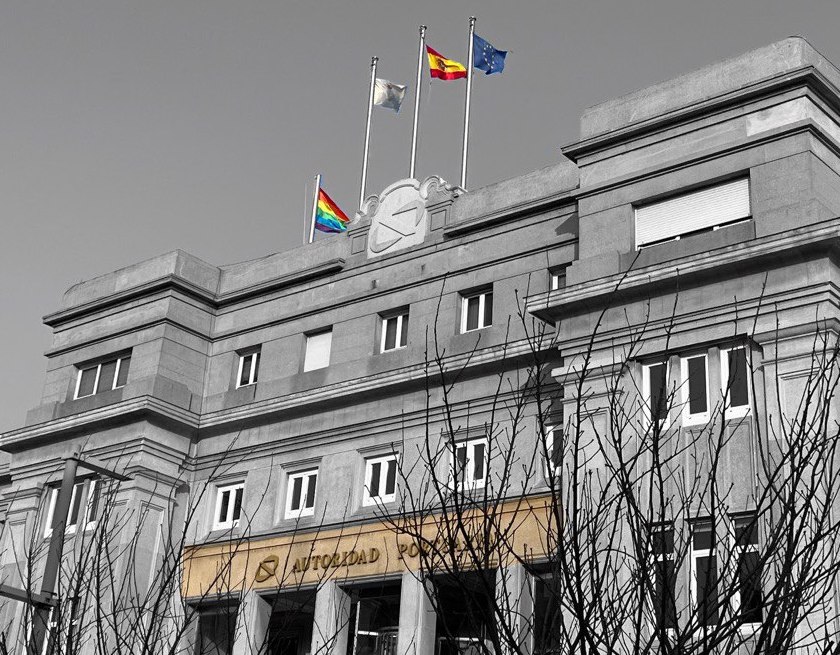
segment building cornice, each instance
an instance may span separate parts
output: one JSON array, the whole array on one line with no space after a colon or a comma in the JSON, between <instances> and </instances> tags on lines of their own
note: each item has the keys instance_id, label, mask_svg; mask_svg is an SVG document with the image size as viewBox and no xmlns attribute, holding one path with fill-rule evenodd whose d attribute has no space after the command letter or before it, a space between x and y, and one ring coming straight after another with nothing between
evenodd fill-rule
<instances>
[{"instance_id":1,"label":"building cornice","mask_svg":"<svg viewBox=\"0 0 840 655\"><path fill-rule=\"evenodd\" d=\"M620 129L615 130L564 146L561 150L564 156L577 163L580 158L588 156L639 138L644 135L671 128L677 125L689 122L699 117L705 117L760 98L775 95L782 91L806 85L837 111L840 111L840 90L822 73L811 64L792 71L785 71L773 77L762 80L737 90L725 92L700 102L628 125Z\"/></svg>"},{"instance_id":2,"label":"building cornice","mask_svg":"<svg viewBox=\"0 0 840 655\"><path fill-rule=\"evenodd\" d=\"M541 319L553 322L584 307L603 306L625 296L643 294L657 287L672 283L678 278L682 280L692 276L706 274L728 268L743 268L745 261L754 262L765 259L777 259L784 253L795 249L840 248L840 218L835 218L818 224L727 246L689 257L680 258L679 266L671 259L635 270L629 270L565 288L534 295L526 299L525 310Z\"/></svg>"}]
</instances>

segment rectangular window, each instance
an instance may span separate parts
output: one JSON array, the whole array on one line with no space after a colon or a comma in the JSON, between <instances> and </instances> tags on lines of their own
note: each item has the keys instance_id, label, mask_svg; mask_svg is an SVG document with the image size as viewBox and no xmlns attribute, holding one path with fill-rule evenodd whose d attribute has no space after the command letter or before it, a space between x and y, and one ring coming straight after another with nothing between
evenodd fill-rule
<instances>
[{"instance_id":1,"label":"rectangular window","mask_svg":"<svg viewBox=\"0 0 840 655\"><path fill-rule=\"evenodd\" d=\"M329 365L331 350L332 329L313 334L307 335L306 340L306 346L304 366L304 372L310 371L326 367Z\"/></svg>"},{"instance_id":2,"label":"rectangular window","mask_svg":"<svg viewBox=\"0 0 840 655\"><path fill-rule=\"evenodd\" d=\"M742 417L748 414L750 409L750 368L747 356L747 350L743 346L721 351L721 379L725 387L723 391L725 398L725 418L733 418Z\"/></svg>"},{"instance_id":3,"label":"rectangular window","mask_svg":"<svg viewBox=\"0 0 840 655\"><path fill-rule=\"evenodd\" d=\"M461 490L475 489L484 487L486 482L488 458L487 445L487 438L481 438L460 442L455 445L454 459L451 472L453 483L457 483L457 487Z\"/></svg>"},{"instance_id":4,"label":"rectangular window","mask_svg":"<svg viewBox=\"0 0 840 655\"><path fill-rule=\"evenodd\" d=\"M245 354L239 354L239 361L236 388L256 384L258 380L258 375L260 356L260 351L255 351Z\"/></svg>"},{"instance_id":5,"label":"rectangular window","mask_svg":"<svg viewBox=\"0 0 840 655\"><path fill-rule=\"evenodd\" d=\"M643 366L643 393L648 413L648 419L652 425L662 430L666 429L668 425L669 409L669 400L667 390L668 367L666 361Z\"/></svg>"},{"instance_id":6,"label":"rectangular window","mask_svg":"<svg viewBox=\"0 0 840 655\"><path fill-rule=\"evenodd\" d=\"M653 611L657 628L671 629L676 627L676 569L674 553L674 530L672 525L660 525L654 527L651 536L651 545L653 584Z\"/></svg>"},{"instance_id":7,"label":"rectangular window","mask_svg":"<svg viewBox=\"0 0 840 655\"><path fill-rule=\"evenodd\" d=\"M81 518L85 530L95 527L99 509L100 487L98 479L91 478L74 483L73 487L65 527L65 534L71 534L76 532ZM52 526L55 516L55 512L60 486L52 486L49 490L44 536L49 538L52 534ZM81 513L84 506L84 514Z\"/></svg>"},{"instance_id":8,"label":"rectangular window","mask_svg":"<svg viewBox=\"0 0 840 655\"><path fill-rule=\"evenodd\" d=\"M707 356L703 355L684 357L681 361L681 386L683 398L683 424L692 425L707 423L709 419L709 398Z\"/></svg>"},{"instance_id":9,"label":"rectangular window","mask_svg":"<svg viewBox=\"0 0 840 655\"><path fill-rule=\"evenodd\" d=\"M288 478L286 508L285 515L287 519L314 515L315 496L318 470L316 469L290 474Z\"/></svg>"},{"instance_id":10,"label":"rectangular window","mask_svg":"<svg viewBox=\"0 0 840 655\"><path fill-rule=\"evenodd\" d=\"M759 624L762 620L763 599L761 585L762 570L758 548L758 528L756 515L734 517L734 546L737 559L736 583L739 589L734 597L734 611L740 622L744 624Z\"/></svg>"},{"instance_id":11,"label":"rectangular window","mask_svg":"<svg viewBox=\"0 0 840 655\"><path fill-rule=\"evenodd\" d=\"M131 356L122 357L105 361L98 364L78 369L74 399L81 398L112 390L124 386L127 382L128 374Z\"/></svg>"},{"instance_id":12,"label":"rectangular window","mask_svg":"<svg viewBox=\"0 0 840 655\"><path fill-rule=\"evenodd\" d=\"M492 290L486 290L484 291L475 293L468 295L462 295L461 328L462 333L484 328L492 325L493 309L493 294Z\"/></svg>"},{"instance_id":13,"label":"rectangular window","mask_svg":"<svg viewBox=\"0 0 840 655\"><path fill-rule=\"evenodd\" d=\"M367 459L365 465L365 483L362 502L363 506L368 506L391 502L396 499L397 458L395 454Z\"/></svg>"},{"instance_id":14,"label":"rectangular window","mask_svg":"<svg viewBox=\"0 0 840 655\"><path fill-rule=\"evenodd\" d=\"M398 314L382 318L381 331L382 329L380 352L385 352L405 347L407 344L407 339L409 319L408 311L406 310Z\"/></svg>"},{"instance_id":15,"label":"rectangular window","mask_svg":"<svg viewBox=\"0 0 840 655\"><path fill-rule=\"evenodd\" d=\"M691 572L691 591L698 622L700 626L706 626L717 625L719 618L718 595L718 575L713 524L709 521L698 521L692 527Z\"/></svg>"},{"instance_id":16,"label":"rectangular window","mask_svg":"<svg viewBox=\"0 0 840 655\"><path fill-rule=\"evenodd\" d=\"M556 655L564 651L563 647L564 621L563 610L561 600L563 596L562 584L549 573L535 575L533 579L533 655Z\"/></svg>"},{"instance_id":17,"label":"rectangular window","mask_svg":"<svg viewBox=\"0 0 840 655\"><path fill-rule=\"evenodd\" d=\"M675 239L700 231L713 229L751 217L749 178L744 178L691 192L675 197L641 206L635 208L636 240L637 249L660 242Z\"/></svg>"},{"instance_id":18,"label":"rectangular window","mask_svg":"<svg viewBox=\"0 0 840 655\"><path fill-rule=\"evenodd\" d=\"M241 516L241 512L244 489L244 483L237 483L217 487L217 492L213 526L213 530L230 529L238 525Z\"/></svg>"},{"instance_id":19,"label":"rectangular window","mask_svg":"<svg viewBox=\"0 0 840 655\"><path fill-rule=\"evenodd\" d=\"M546 464L546 479L550 481L552 477L558 475L561 471L563 455L563 427L562 422L555 425L549 425L545 426L545 452L548 457L548 461Z\"/></svg>"},{"instance_id":20,"label":"rectangular window","mask_svg":"<svg viewBox=\"0 0 840 655\"><path fill-rule=\"evenodd\" d=\"M553 291L565 288L566 284L566 272L567 266L561 266L549 270L550 286L550 290Z\"/></svg>"}]
</instances>

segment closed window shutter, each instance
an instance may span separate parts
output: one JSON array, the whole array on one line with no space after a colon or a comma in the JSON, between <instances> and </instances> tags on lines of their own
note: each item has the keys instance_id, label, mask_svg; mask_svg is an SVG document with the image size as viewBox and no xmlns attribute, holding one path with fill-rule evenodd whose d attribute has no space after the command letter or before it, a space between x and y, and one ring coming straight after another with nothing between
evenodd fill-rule
<instances>
[{"instance_id":1,"label":"closed window shutter","mask_svg":"<svg viewBox=\"0 0 840 655\"><path fill-rule=\"evenodd\" d=\"M304 371L310 371L326 367L329 365L331 346L332 330L317 334L309 335L306 342L306 349L304 367Z\"/></svg>"},{"instance_id":2,"label":"closed window shutter","mask_svg":"<svg viewBox=\"0 0 840 655\"><path fill-rule=\"evenodd\" d=\"M749 180L745 178L711 187L640 207L635 209L636 227L636 241L638 247L747 218L751 215L749 195Z\"/></svg>"}]
</instances>

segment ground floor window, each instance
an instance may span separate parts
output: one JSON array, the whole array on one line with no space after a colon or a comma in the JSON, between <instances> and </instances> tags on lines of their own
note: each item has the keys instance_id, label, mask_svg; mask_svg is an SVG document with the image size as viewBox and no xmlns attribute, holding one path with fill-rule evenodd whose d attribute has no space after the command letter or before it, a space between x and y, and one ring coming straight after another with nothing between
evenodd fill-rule
<instances>
[{"instance_id":1,"label":"ground floor window","mask_svg":"<svg viewBox=\"0 0 840 655\"><path fill-rule=\"evenodd\" d=\"M495 624L491 594L495 587L496 570L488 572L459 573L457 581L445 576L434 577L433 581L437 610L435 655L484 655L493 651L492 634Z\"/></svg>"},{"instance_id":2,"label":"ground floor window","mask_svg":"<svg viewBox=\"0 0 840 655\"><path fill-rule=\"evenodd\" d=\"M306 655L311 648L316 589L279 594L271 599L272 611L269 623L267 645L265 651L266 655Z\"/></svg>"},{"instance_id":3,"label":"ground floor window","mask_svg":"<svg viewBox=\"0 0 840 655\"><path fill-rule=\"evenodd\" d=\"M237 605L214 605L198 609L198 619L195 655L230 655L233 651L233 646L237 615Z\"/></svg>"},{"instance_id":4,"label":"ground floor window","mask_svg":"<svg viewBox=\"0 0 840 655\"><path fill-rule=\"evenodd\" d=\"M533 616L533 655L548 655L561 652L561 623L560 586L558 581L549 573L537 573L533 579L533 599L534 603Z\"/></svg>"},{"instance_id":5,"label":"ground floor window","mask_svg":"<svg viewBox=\"0 0 840 655\"><path fill-rule=\"evenodd\" d=\"M399 626L400 600L401 586L399 580L362 587L354 587L350 593L354 600L351 613L351 624L349 650L352 655L396 655Z\"/></svg>"}]
</instances>

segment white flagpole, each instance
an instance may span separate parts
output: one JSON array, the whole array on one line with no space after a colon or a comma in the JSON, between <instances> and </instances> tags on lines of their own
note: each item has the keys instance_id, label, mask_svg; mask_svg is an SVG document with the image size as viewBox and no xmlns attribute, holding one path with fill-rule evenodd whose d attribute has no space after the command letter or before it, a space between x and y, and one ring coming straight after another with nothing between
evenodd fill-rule
<instances>
[{"instance_id":1,"label":"white flagpole","mask_svg":"<svg viewBox=\"0 0 840 655\"><path fill-rule=\"evenodd\" d=\"M428 26L422 25L419 28L419 44L417 69L415 91L415 101L410 162L409 178L413 179L415 175L415 171L418 131L419 117L423 63L425 52L425 33Z\"/></svg>"},{"instance_id":2,"label":"white flagpole","mask_svg":"<svg viewBox=\"0 0 840 655\"><path fill-rule=\"evenodd\" d=\"M476 17L472 16L470 18L469 34L468 57L466 65L467 69L467 77L464 126L462 156L461 176L460 187L466 190L469 129L470 106L473 69L474 47L474 41L473 37L475 29Z\"/></svg>"},{"instance_id":3,"label":"white flagpole","mask_svg":"<svg viewBox=\"0 0 840 655\"><path fill-rule=\"evenodd\" d=\"M311 221L309 233L308 243L312 243L314 239L315 224L318 200L320 188L321 175L320 173L315 176L315 190L311 214Z\"/></svg>"},{"instance_id":4,"label":"white flagpole","mask_svg":"<svg viewBox=\"0 0 840 655\"><path fill-rule=\"evenodd\" d=\"M376 75L378 57L373 56L371 60L371 71L369 95L367 110L366 126L364 148L362 172L360 190L359 209L361 209L365 199L366 181L369 149L371 121Z\"/></svg>"}]
</instances>

